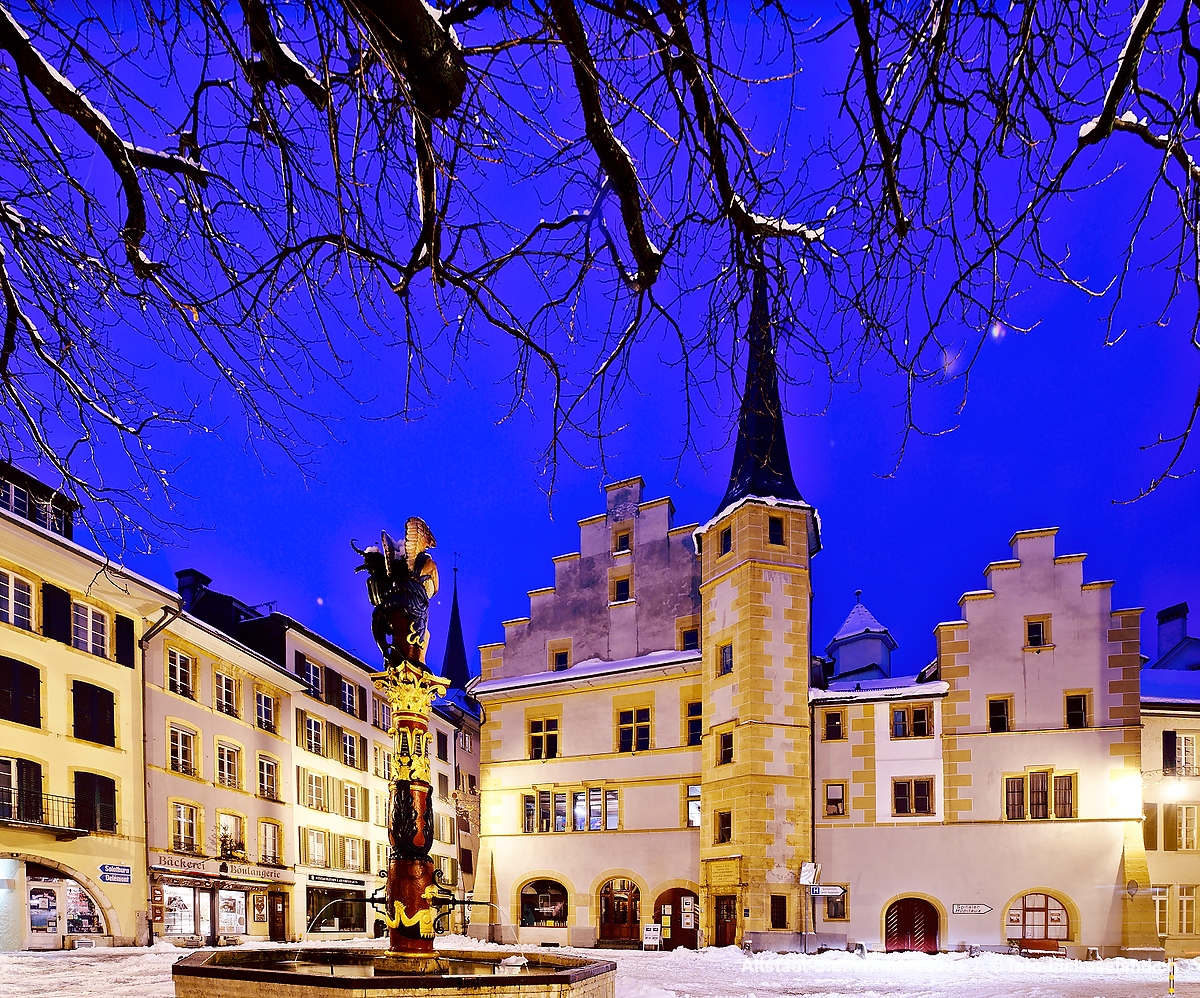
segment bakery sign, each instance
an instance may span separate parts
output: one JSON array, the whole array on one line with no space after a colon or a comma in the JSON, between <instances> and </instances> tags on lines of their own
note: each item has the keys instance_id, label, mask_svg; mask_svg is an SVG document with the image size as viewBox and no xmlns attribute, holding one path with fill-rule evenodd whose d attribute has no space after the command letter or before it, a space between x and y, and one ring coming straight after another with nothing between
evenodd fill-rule
<instances>
[{"instance_id":1,"label":"bakery sign","mask_svg":"<svg viewBox=\"0 0 1200 998\"><path fill-rule=\"evenodd\" d=\"M155 854L153 865L158 869L165 869L175 872L216 877L226 877L238 879L253 879L289 883L293 882L292 871L279 868L232 862L226 860L208 859L168 854Z\"/></svg>"}]
</instances>

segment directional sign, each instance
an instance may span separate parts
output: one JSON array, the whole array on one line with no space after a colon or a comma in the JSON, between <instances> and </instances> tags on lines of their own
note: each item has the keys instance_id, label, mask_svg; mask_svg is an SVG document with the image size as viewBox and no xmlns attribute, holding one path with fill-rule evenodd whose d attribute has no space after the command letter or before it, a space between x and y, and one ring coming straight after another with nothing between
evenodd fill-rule
<instances>
[{"instance_id":1,"label":"directional sign","mask_svg":"<svg viewBox=\"0 0 1200 998\"><path fill-rule=\"evenodd\" d=\"M843 896L845 892L845 887L838 885L814 885L809 887L809 894L813 897L839 897Z\"/></svg>"},{"instance_id":2,"label":"directional sign","mask_svg":"<svg viewBox=\"0 0 1200 998\"><path fill-rule=\"evenodd\" d=\"M991 906L986 904L970 903L965 904L952 904L952 914L986 914L993 910Z\"/></svg>"},{"instance_id":3,"label":"directional sign","mask_svg":"<svg viewBox=\"0 0 1200 998\"><path fill-rule=\"evenodd\" d=\"M127 865L106 864L102 864L98 867L102 873L106 873L118 875L123 875L127 876L131 875L131 867Z\"/></svg>"},{"instance_id":4,"label":"directional sign","mask_svg":"<svg viewBox=\"0 0 1200 998\"><path fill-rule=\"evenodd\" d=\"M131 884L132 880L131 876L132 872L131 867L127 865L107 864L101 864L99 868L101 872L100 878L101 882L121 884Z\"/></svg>"}]
</instances>

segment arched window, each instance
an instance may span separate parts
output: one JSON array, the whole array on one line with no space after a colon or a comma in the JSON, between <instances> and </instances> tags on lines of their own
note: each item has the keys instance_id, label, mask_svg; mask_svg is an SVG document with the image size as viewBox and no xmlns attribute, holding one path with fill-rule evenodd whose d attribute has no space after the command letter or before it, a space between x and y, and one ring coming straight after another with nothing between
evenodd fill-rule
<instances>
[{"instance_id":1,"label":"arched window","mask_svg":"<svg viewBox=\"0 0 1200 998\"><path fill-rule=\"evenodd\" d=\"M602 888L600 894L600 939L639 939L641 934L639 910L640 900L640 890L633 881L624 879L614 879L606 883Z\"/></svg>"},{"instance_id":2,"label":"arched window","mask_svg":"<svg viewBox=\"0 0 1200 998\"><path fill-rule=\"evenodd\" d=\"M521 890L521 926L526 927L538 926L545 927L566 927L568 915L568 895L564 886L555 880L534 880Z\"/></svg>"},{"instance_id":3,"label":"arched window","mask_svg":"<svg viewBox=\"0 0 1200 998\"><path fill-rule=\"evenodd\" d=\"M1056 898L1043 893L1031 893L1025 895L1010 907L1006 918L1007 939L1047 940L1066 940L1070 937L1068 912Z\"/></svg>"}]
</instances>

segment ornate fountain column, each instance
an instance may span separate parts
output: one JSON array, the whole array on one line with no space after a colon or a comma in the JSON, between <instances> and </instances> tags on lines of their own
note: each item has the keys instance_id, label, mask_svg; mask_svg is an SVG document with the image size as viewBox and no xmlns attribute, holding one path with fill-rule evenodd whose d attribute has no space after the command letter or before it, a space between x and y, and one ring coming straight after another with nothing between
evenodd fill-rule
<instances>
[{"instance_id":1,"label":"ornate fountain column","mask_svg":"<svg viewBox=\"0 0 1200 998\"><path fill-rule=\"evenodd\" d=\"M372 631L384 658L385 672L373 682L392 707L393 767L389 798L389 855L385 918L390 931L390 954L395 969L427 970L433 962L434 909L430 902L435 893L434 868L429 855L434 830L428 721L433 701L445 692L449 682L432 674L425 665L429 601L438 589L437 567L427 550L435 546L434 537L422 520L413 516L406 523L403 549L383 532L380 545L357 550L365 560L359 570L368 572L368 593L373 604Z\"/></svg>"}]
</instances>

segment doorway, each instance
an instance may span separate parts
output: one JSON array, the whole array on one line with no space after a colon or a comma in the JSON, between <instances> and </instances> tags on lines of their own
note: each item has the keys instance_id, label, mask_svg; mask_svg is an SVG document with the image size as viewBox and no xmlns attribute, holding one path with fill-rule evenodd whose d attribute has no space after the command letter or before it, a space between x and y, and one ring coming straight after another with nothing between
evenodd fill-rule
<instances>
[{"instance_id":1,"label":"doorway","mask_svg":"<svg viewBox=\"0 0 1200 998\"><path fill-rule=\"evenodd\" d=\"M27 948L32 950L41 949L63 949L65 934L65 907L62 882L41 881L29 885L28 890L28 912L29 916Z\"/></svg>"},{"instance_id":2,"label":"doorway","mask_svg":"<svg viewBox=\"0 0 1200 998\"><path fill-rule=\"evenodd\" d=\"M677 888L662 893L655 901L654 921L662 926L662 949L671 950L678 948L697 949L697 895L692 890Z\"/></svg>"},{"instance_id":3,"label":"doorway","mask_svg":"<svg viewBox=\"0 0 1200 998\"><path fill-rule=\"evenodd\" d=\"M923 952L932 954L938 951L939 916L934 906L924 899L908 897L897 900L888 907L885 917L885 947L888 952L899 951Z\"/></svg>"},{"instance_id":4,"label":"doorway","mask_svg":"<svg viewBox=\"0 0 1200 998\"><path fill-rule=\"evenodd\" d=\"M270 941L283 942L287 941L287 895L282 893L269 893L268 898L268 915L269 935Z\"/></svg>"},{"instance_id":5,"label":"doorway","mask_svg":"<svg viewBox=\"0 0 1200 998\"><path fill-rule=\"evenodd\" d=\"M640 890L633 881L622 879L614 879L604 885L600 893L600 919L599 936L601 940L640 940Z\"/></svg>"},{"instance_id":6,"label":"doorway","mask_svg":"<svg viewBox=\"0 0 1200 998\"><path fill-rule=\"evenodd\" d=\"M737 924L737 895L720 895L715 897L715 946L731 946L736 944Z\"/></svg>"}]
</instances>

